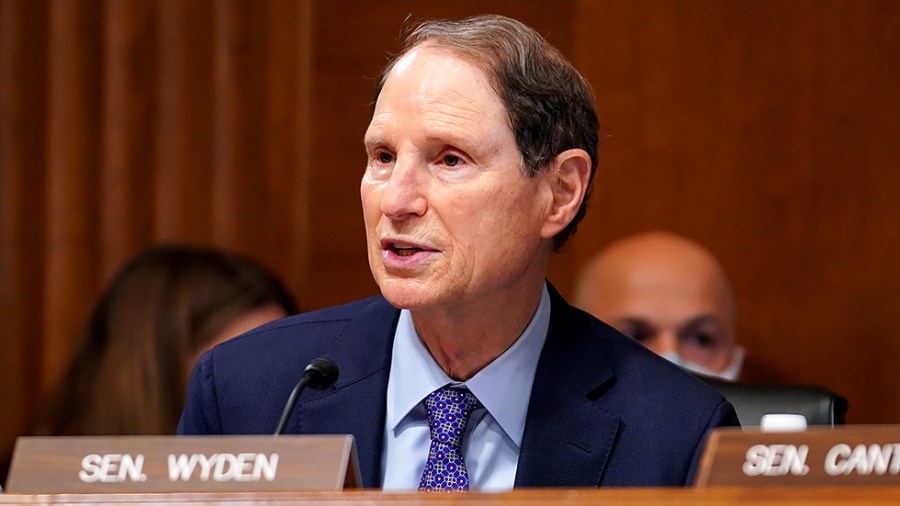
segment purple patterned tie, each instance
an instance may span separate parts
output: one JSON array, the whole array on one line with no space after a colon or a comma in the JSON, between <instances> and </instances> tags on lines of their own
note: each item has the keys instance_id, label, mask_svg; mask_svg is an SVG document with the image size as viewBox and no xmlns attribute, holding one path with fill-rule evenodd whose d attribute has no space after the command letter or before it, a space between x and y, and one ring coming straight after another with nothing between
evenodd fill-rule
<instances>
[{"instance_id":1,"label":"purple patterned tie","mask_svg":"<svg viewBox=\"0 0 900 506\"><path fill-rule=\"evenodd\" d=\"M429 394L424 401L430 428L431 440L428 459L419 486L419 490L456 491L468 490L468 473L462 457L462 439L470 416L474 410L483 406L471 392L445 386Z\"/></svg>"}]
</instances>

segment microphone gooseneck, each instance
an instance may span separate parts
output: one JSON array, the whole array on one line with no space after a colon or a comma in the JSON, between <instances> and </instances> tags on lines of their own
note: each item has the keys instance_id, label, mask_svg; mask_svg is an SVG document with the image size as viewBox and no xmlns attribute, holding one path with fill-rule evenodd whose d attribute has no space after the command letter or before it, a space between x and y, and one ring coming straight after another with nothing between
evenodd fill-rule
<instances>
[{"instance_id":1,"label":"microphone gooseneck","mask_svg":"<svg viewBox=\"0 0 900 506\"><path fill-rule=\"evenodd\" d=\"M335 363L329 359L321 358L314 358L306 367L301 378L291 393L282 412L281 416L274 434L276 436L281 435L300 395L307 386L316 389L324 389L333 385L338 378L338 369Z\"/></svg>"}]
</instances>

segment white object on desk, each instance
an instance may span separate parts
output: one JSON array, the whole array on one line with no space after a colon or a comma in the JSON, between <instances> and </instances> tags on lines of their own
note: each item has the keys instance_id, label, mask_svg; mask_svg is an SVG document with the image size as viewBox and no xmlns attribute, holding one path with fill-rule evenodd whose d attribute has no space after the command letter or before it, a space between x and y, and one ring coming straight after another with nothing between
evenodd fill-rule
<instances>
[{"instance_id":1,"label":"white object on desk","mask_svg":"<svg viewBox=\"0 0 900 506\"><path fill-rule=\"evenodd\" d=\"M795 414L772 413L763 415L760 424L760 430L763 432L804 432L807 428L807 421L805 415Z\"/></svg>"}]
</instances>

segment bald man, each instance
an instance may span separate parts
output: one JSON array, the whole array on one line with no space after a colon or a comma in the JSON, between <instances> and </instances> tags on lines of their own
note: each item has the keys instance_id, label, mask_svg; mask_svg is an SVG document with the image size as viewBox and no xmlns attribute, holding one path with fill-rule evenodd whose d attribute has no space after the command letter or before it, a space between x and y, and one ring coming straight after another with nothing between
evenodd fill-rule
<instances>
[{"instance_id":1,"label":"bald man","mask_svg":"<svg viewBox=\"0 0 900 506\"><path fill-rule=\"evenodd\" d=\"M692 240L667 232L651 232L627 237L615 242L597 254L587 265L579 278L574 299L575 304L661 355L692 372L732 381L739 377L743 361L743 349L736 343L735 330L736 310L732 288L721 265L707 249Z\"/></svg>"}]
</instances>

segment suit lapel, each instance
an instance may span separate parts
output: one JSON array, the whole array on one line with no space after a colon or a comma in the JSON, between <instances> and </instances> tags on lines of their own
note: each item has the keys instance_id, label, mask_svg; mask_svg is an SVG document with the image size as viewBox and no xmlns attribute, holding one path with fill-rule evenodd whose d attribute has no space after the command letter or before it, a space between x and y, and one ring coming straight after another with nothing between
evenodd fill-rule
<instances>
[{"instance_id":1,"label":"suit lapel","mask_svg":"<svg viewBox=\"0 0 900 506\"><path fill-rule=\"evenodd\" d=\"M614 444L619 424L618 417L597 407L594 401L613 378L613 374L591 329L592 318L568 305L551 285L551 316L547 340L539 361L528 409L515 482L516 487L581 486L598 486Z\"/></svg>"},{"instance_id":2,"label":"suit lapel","mask_svg":"<svg viewBox=\"0 0 900 506\"><path fill-rule=\"evenodd\" d=\"M379 298L350 321L347 328L337 341L333 356L340 369L339 380L333 388L324 392L317 391L297 405L295 417L296 429L290 432L321 434L353 434L358 454L363 487L372 488L381 486L381 456L383 445L387 383L389 375L391 349L399 311L389 305L384 299Z\"/></svg>"}]
</instances>

